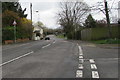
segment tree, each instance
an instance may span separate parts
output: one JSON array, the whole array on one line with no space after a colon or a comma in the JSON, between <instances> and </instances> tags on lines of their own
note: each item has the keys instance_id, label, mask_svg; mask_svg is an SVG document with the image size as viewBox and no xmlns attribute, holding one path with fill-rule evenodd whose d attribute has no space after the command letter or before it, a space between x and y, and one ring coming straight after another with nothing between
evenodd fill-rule
<instances>
[{"instance_id":1,"label":"tree","mask_svg":"<svg viewBox=\"0 0 120 80\"><path fill-rule=\"evenodd\" d=\"M89 9L87 4L83 2L79 2L75 1L77 2L61 2L60 4L61 10L58 15L59 22L61 26L63 26L64 31L66 34L68 38L73 38L74 34L74 32L78 31L76 30L77 28L76 29L77 25L80 25L83 18L83 16L84 18L89 11Z\"/></svg>"},{"instance_id":2,"label":"tree","mask_svg":"<svg viewBox=\"0 0 120 80\"><path fill-rule=\"evenodd\" d=\"M13 40L14 38L14 33L13 35L14 31L13 23L14 19L17 23L16 30L16 35L17 39L20 38L27 38L31 39L32 35L33 28L32 30L33 26L32 28L32 21L27 19L26 20L27 15L23 13L27 10L26 9L22 10L21 5L17 2L3 2L2 5L3 3L2 8L3 12L2 13L2 28L3 26L2 30L3 34L2 35L3 43L5 39L6 40Z\"/></svg>"},{"instance_id":3,"label":"tree","mask_svg":"<svg viewBox=\"0 0 120 80\"><path fill-rule=\"evenodd\" d=\"M44 24L40 21L37 22L33 25L36 26L43 28Z\"/></svg>"},{"instance_id":4,"label":"tree","mask_svg":"<svg viewBox=\"0 0 120 80\"><path fill-rule=\"evenodd\" d=\"M23 38L27 38L31 39L32 37L33 26L31 25L32 23L32 21L28 19L24 18L21 18L21 24L22 22L21 30L19 30L20 32L18 33L22 33L23 37Z\"/></svg>"},{"instance_id":5,"label":"tree","mask_svg":"<svg viewBox=\"0 0 120 80\"><path fill-rule=\"evenodd\" d=\"M26 16L28 15L23 13L26 11L26 7L23 11L22 8L19 2L2 2L2 12L6 11L7 10L12 11L17 13L19 17L24 18L28 17Z\"/></svg>"},{"instance_id":6,"label":"tree","mask_svg":"<svg viewBox=\"0 0 120 80\"><path fill-rule=\"evenodd\" d=\"M89 28L93 28L96 27L96 22L93 18L91 14L90 13L85 21L85 27Z\"/></svg>"},{"instance_id":7,"label":"tree","mask_svg":"<svg viewBox=\"0 0 120 80\"><path fill-rule=\"evenodd\" d=\"M13 21L16 20L17 24L17 26L20 26L20 18L17 13L14 12L9 10L5 10L2 14L2 26L4 27L9 26L13 26ZM9 14L9 15L8 16L8 14Z\"/></svg>"},{"instance_id":8,"label":"tree","mask_svg":"<svg viewBox=\"0 0 120 80\"><path fill-rule=\"evenodd\" d=\"M104 20L96 20L96 26L99 27L107 27L107 22Z\"/></svg>"}]
</instances>

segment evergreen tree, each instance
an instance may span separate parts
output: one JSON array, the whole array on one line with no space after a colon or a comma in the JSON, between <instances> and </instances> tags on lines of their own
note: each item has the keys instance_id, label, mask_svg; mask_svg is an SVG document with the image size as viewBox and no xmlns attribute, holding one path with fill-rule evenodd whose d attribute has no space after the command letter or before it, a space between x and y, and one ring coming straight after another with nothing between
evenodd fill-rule
<instances>
[{"instance_id":1,"label":"evergreen tree","mask_svg":"<svg viewBox=\"0 0 120 80\"><path fill-rule=\"evenodd\" d=\"M96 27L96 22L93 18L91 14L90 13L85 21L85 27L92 28Z\"/></svg>"},{"instance_id":2,"label":"evergreen tree","mask_svg":"<svg viewBox=\"0 0 120 80\"><path fill-rule=\"evenodd\" d=\"M24 18L28 17L26 16L28 15L23 13L26 11L26 7L23 11L22 8L19 2L3 2L2 5L2 12L6 11L7 10L12 11L17 13L19 17Z\"/></svg>"}]
</instances>

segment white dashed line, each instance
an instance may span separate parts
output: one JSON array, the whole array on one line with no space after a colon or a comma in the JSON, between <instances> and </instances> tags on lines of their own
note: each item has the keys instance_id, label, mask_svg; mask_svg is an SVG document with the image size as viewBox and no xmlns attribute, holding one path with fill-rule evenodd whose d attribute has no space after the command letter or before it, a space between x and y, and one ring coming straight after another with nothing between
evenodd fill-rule
<instances>
[{"instance_id":1,"label":"white dashed line","mask_svg":"<svg viewBox=\"0 0 120 80\"><path fill-rule=\"evenodd\" d=\"M78 46L79 50L79 55L83 55L83 54L81 46Z\"/></svg>"},{"instance_id":2,"label":"white dashed line","mask_svg":"<svg viewBox=\"0 0 120 80\"><path fill-rule=\"evenodd\" d=\"M83 56L79 56L79 60L80 59L82 58L83 60Z\"/></svg>"},{"instance_id":3,"label":"white dashed line","mask_svg":"<svg viewBox=\"0 0 120 80\"><path fill-rule=\"evenodd\" d=\"M81 70L77 70L76 73L76 77L78 78L82 78L83 76L83 71Z\"/></svg>"},{"instance_id":4,"label":"white dashed line","mask_svg":"<svg viewBox=\"0 0 120 80\"><path fill-rule=\"evenodd\" d=\"M82 57L83 53L81 47L81 45L80 47L77 43L77 45L79 49L79 63L80 63L82 64L78 64L78 69L83 69L83 63L82 65L83 61L84 63L83 56ZM83 76L83 71L81 70L77 70L76 73L76 77L78 78L82 78Z\"/></svg>"},{"instance_id":5,"label":"white dashed line","mask_svg":"<svg viewBox=\"0 0 120 80\"><path fill-rule=\"evenodd\" d=\"M56 43L54 40L53 44Z\"/></svg>"},{"instance_id":6,"label":"white dashed line","mask_svg":"<svg viewBox=\"0 0 120 80\"><path fill-rule=\"evenodd\" d=\"M89 59L90 63L95 63L94 59L90 59L90 61Z\"/></svg>"},{"instance_id":7,"label":"white dashed line","mask_svg":"<svg viewBox=\"0 0 120 80\"><path fill-rule=\"evenodd\" d=\"M52 44L48 44L48 45L41 47L44 48L45 48L51 45Z\"/></svg>"},{"instance_id":8,"label":"white dashed line","mask_svg":"<svg viewBox=\"0 0 120 80\"><path fill-rule=\"evenodd\" d=\"M26 56L32 54L30 53L35 53L32 51L30 52L25 54L16 58L10 60L1 64L0 65L1 66L2 66L9 63L19 59Z\"/></svg>"},{"instance_id":9,"label":"white dashed line","mask_svg":"<svg viewBox=\"0 0 120 80\"><path fill-rule=\"evenodd\" d=\"M91 69L97 69L97 66L95 64L91 64Z\"/></svg>"},{"instance_id":10,"label":"white dashed line","mask_svg":"<svg viewBox=\"0 0 120 80\"><path fill-rule=\"evenodd\" d=\"M97 71L92 71L92 78L99 78L99 75Z\"/></svg>"},{"instance_id":11,"label":"white dashed line","mask_svg":"<svg viewBox=\"0 0 120 80\"><path fill-rule=\"evenodd\" d=\"M79 59L79 63L83 63L84 61L84 59Z\"/></svg>"},{"instance_id":12,"label":"white dashed line","mask_svg":"<svg viewBox=\"0 0 120 80\"><path fill-rule=\"evenodd\" d=\"M79 64L78 67L79 69L83 69L83 64Z\"/></svg>"}]
</instances>

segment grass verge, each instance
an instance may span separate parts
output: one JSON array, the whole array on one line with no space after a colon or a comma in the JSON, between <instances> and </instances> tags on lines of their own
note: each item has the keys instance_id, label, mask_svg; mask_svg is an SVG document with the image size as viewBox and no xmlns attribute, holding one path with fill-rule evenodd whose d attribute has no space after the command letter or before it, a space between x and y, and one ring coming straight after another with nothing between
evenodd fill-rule
<instances>
[{"instance_id":1,"label":"grass verge","mask_svg":"<svg viewBox=\"0 0 120 80\"><path fill-rule=\"evenodd\" d=\"M105 40L98 40L92 41L93 43L100 44L120 44L120 39L107 39Z\"/></svg>"},{"instance_id":2,"label":"grass verge","mask_svg":"<svg viewBox=\"0 0 120 80\"><path fill-rule=\"evenodd\" d=\"M57 34L57 38L67 39L66 36L65 38L63 34L59 34L58 36Z\"/></svg>"}]
</instances>

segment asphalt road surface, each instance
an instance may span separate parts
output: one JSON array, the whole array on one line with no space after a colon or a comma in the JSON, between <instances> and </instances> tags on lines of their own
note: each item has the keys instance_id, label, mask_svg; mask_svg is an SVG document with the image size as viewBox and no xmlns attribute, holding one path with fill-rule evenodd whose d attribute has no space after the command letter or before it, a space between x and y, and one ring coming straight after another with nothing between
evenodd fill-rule
<instances>
[{"instance_id":1,"label":"asphalt road surface","mask_svg":"<svg viewBox=\"0 0 120 80\"><path fill-rule=\"evenodd\" d=\"M23 43L22 43L11 45L6 45L2 47L2 64L0 64L0 67L2 67L2 74L3 78L118 78L118 49L114 49L102 48L98 47L93 44L85 42L79 41L70 41L56 38L54 35L50 35L51 40L29 41L31 42Z\"/></svg>"}]
</instances>

